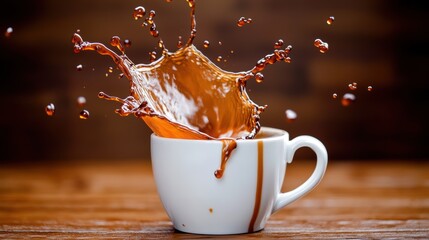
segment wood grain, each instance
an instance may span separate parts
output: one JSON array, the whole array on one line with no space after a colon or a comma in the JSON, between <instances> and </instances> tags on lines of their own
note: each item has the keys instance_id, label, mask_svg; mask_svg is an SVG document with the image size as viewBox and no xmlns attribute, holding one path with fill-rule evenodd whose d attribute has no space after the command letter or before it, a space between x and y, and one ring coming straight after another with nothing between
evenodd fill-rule
<instances>
[{"instance_id":1,"label":"wood grain","mask_svg":"<svg viewBox=\"0 0 429 240\"><path fill-rule=\"evenodd\" d=\"M211 237L176 232L164 211L157 194L149 161L97 162L98 161L46 164L9 165L0 167L0 238L7 239L129 239L153 239L166 238L189 239ZM337 239L352 238L418 238L429 239L429 163L405 161L390 161L375 162L330 162L323 182L311 193L273 215L264 230L256 233L230 236L216 236L216 238L268 238L312 239L331 238ZM314 162L303 160L297 160L288 167L283 191L297 187L311 172Z\"/></svg>"}]
</instances>

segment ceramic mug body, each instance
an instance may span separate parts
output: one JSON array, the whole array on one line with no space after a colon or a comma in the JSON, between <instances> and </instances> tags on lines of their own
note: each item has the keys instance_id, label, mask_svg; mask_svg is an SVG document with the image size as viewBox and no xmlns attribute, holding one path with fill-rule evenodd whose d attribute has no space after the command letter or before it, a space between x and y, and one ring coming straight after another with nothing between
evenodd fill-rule
<instances>
[{"instance_id":1,"label":"ceramic mug body","mask_svg":"<svg viewBox=\"0 0 429 240\"><path fill-rule=\"evenodd\" d=\"M327 151L321 142L311 136L301 136L289 141L288 133L282 130L263 127L257 138L252 140L237 140L237 147L231 154L221 178L216 178L214 173L220 166L222 154L222 142L210 140L191 140L164 138L152 134L151 141L152 167L159 195L166 211L176 229L184 232L202 234L234 234L258 231L264 228L267 221L271 214L297 199L313 189L323 177L327 164ZM281 193L281 189L285 174L287 163L291 162L295 151L301 147L309 147L316 153L317 159L316 167L309 179L297 188L289 192Z\"/></svg>"}]
</instances>

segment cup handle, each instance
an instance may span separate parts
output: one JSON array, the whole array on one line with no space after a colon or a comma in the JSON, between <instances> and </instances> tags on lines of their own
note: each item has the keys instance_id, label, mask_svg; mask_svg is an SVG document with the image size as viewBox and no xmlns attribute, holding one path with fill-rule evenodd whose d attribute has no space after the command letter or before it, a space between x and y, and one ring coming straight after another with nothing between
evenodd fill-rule
<instances>
[{"instance_id":1,"label":"cup handle","mask_svg":"<svg viewBox=\"0 0 429 240\"><path fill-rule=\"evenodd\" d=\"M273 206L272 214L273 213L298 199L306 194L316 187L321 180L325 172L327 166L328 158L327 152L325 146L317 139L313 137L309 136L299 136L290 141L285 141L286 147L286 159L287 163L291 163L294 155L297 150L302 147L308 147L315 152L317 157L317 161L316 166L311 176L302 184L298 187L293 190L283 193L279 193Z\"/></svg>"}]
</instances>

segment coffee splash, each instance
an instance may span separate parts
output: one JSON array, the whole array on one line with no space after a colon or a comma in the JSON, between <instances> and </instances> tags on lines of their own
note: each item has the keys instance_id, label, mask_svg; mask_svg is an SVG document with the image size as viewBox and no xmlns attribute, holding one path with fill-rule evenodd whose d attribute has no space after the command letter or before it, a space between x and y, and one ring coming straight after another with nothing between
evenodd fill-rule
<instances>
[{"instance_id":1,"label":"coffee splash","mask_svg":"<svg viewBox=\"0 0 429 240\"><path fill-rule=\"evenodd\" d=\"M260 115L266 107L255 104L246 93L246 81L254 77L259 83L264 79L262 72L266 66L279 61L290 62L289 54L292 48L289 44L285 49L280 49L283 44L283 40L276 43L273 52L260 59L251 70L236 73L225 71L214 64L193 45L193 41L196 35L195 0L187 0L190 8L191 26L191 32L186 44L175 52L169 52L160 38L159 46L162 50L162 56L149 64L134 64L126 55L121 40L118 36L113 36L109 44L119 50L121 54L116 53L101 43L84 41L78 33L73 34L72 40L75 54L84 51L96 51L100 54L111 57L119 69L130 82L130 96L123 99L100 92L98 96L103 99L119 102L123 105L115 112L122 116L134 115L144 121L156 135L171 138L219 140L223 142L221 165L219 169L215 171L215 177L221 178L231 153L236 147L236 139L253 139L260 130ZM143 26L149 26L149 31L152 36L157 38L160 36L154 21L155 11L151 10L148 17L144 20ZM137 20L144 17L146 10L142 7L138 7L134 10L133 17Z\"/></svg>"}]
</instances>

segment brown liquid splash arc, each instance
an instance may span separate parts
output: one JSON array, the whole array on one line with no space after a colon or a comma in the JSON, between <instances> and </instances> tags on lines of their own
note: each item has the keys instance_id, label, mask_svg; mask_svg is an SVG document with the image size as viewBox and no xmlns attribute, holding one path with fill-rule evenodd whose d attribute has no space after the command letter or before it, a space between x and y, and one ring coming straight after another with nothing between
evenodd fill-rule
<instances>
[{"instance_id":1,"label":"brown liquid splash arc","mask_svg":"<svg viewBox=\"0 0 429 240\"><path fill-rule=\"evenodd\" d=\"M82 51L96 51L100 54L110 56L124 76L128 78L130 86L130 96L123 99L100 92L98 97L122 103L121 107L115 111L122 116L133 114L144 121L157 136L172 138L218 140L223 141L221 166L215 173L216 178L222 177L225 165L231 153L236 147L236 139L253 139L260 129L259 119L266 106L259 106L250 99L246 92L246 81L260 72L268 65L280 61L290 62L289 53L291 45L284 50L275 49L273 53L266 56L258 61L254 68L248 71L234 73L223 70L213 63L192 44L196 35L195 2L188 0L191 11L191 33L186 45L174 52L169 52L160 39L159 44L163 48L162 55L159 59L149 64L134 64L125 54L120 38L116 36L112 37L110 44L122 53L119 55L101 43L84 41L78 33L73 34L74 52L78 53Z\"/></svg>"}]
</instances>

